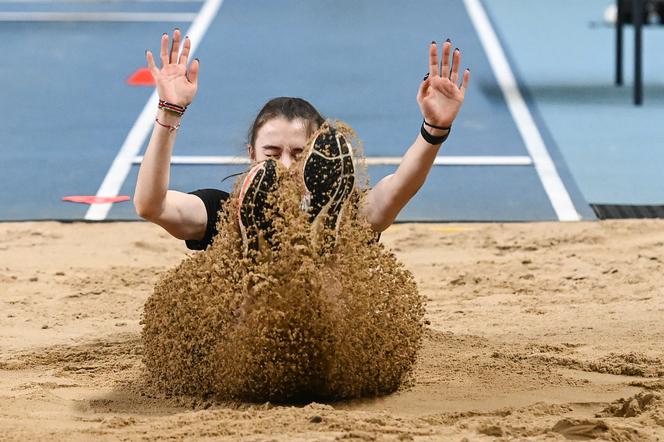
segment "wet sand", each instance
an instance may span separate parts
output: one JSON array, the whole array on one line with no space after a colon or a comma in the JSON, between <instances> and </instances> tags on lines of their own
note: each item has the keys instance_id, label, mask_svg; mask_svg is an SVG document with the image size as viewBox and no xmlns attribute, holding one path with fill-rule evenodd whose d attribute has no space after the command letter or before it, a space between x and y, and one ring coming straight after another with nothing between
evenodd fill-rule
<instances>
[{"instance_id":1,"label":"wet sand","mask_svg":"<svg viewBox=\"0 0 664 442\"><path fill-rule=\"evenodd\" d=\"M164 397L147 392L142 384L141 311L157 280L190 253L183 244L149 223L107 223L95 224L42 222L0 223L0 440L180 439L251 440L461 440L598 438L604 440L664 440L664 221L626 221L622 222L502 224L404 224L391 227L381 239L415 275L420 291L427 299L425 340L410 382L394 394L382 398L325 404L289 405L228 403Z\"/></svg>"}]
</instances>

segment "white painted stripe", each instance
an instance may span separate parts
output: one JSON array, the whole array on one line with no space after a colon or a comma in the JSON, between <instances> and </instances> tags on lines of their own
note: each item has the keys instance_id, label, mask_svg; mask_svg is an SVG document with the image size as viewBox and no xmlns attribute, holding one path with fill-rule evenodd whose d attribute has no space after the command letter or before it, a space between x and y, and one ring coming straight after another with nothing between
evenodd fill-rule
<instances>
[{"instance_id":1,"label":"white painted stripe","mask_svg":"<svg viewBox=\"0 0 664 442\"><path fill-rule=\"evenodd\" d=\"M133 125L107 173L96 195L101 196L117 196L131 168L134 157L138 154L154 123L154 119L157 109L158 97L156 89L148 100L141 113ZM193 23L184 35L188 35L191 41L190 59L192 59L195 52L222 4L224 0L206 0ZM85 216L85 220L104 220L112 205L108 204L91 204Z\"/></svg>"},{"instance_id":2,"label":"white painted stripe","mask_svg":"<svg viewBox=\"0 0 664 442\"><path fill-rule=\"evenodd\" d=\"M32 4L36 3L49 4L81 4L96 5L112 3L110 4L136 3L202 3L204 0L0 0L0 4Z\"/></svg>"},{"instance_id":3,"label":"white painted stripe","mask_svg":"<svg viewBox=\"0 0 664 442\"><path fill-rule=\"evenodd\" d=\"M222 156L171 156L171 164L196 165L248 165L251 163L248 157ZM133 161L133 164L141 164L143 160L143 156L136 156Z\"/></svg>"},{"instance_id":4,"label":"white painted stripe","mask_svg":"<svg viewBox=\"0 0 664 442\"><path fill-rule=\"evenodd\" d=\"M452 165L467 166L523 166L532 165L533 163L530 157L526 156L448 156L446 157L437 157L434 162L434 165L443 165L448 166Z\"/></svg>"},{"instance_id":5,"label":"white painted stripe","mask_svg":"<svg viewBox=\"0 0 664 442\"><path fill-rule=\"evenodd\" d=\"M191 22L196 18L197 14L193 13L163 13L159 12L155 13L147 12L0 12L0 22Z\"/></svg>"},{"instance_id":6,"label":"white painted stripe","mask_svg":"<svg viewBox=\"0 0 664 442\"><path fill-rule=\"evenodd\" d=\"M520 92L504 52L480 0L464 0L464 4L475 27L508 105L509 109L533 161L537 172L556 214L561 221L576 221L580 219L569 194L563 183L549 154L540 133Z\"/></svg>"},{"instance_id":7,"label":"white painted stripe","mask_svg":"<svg viewBox=\"0 0 664 442\"><path fill-rule=\"evenodd\" d=\"M533 164L531 158L524 156L438 156L434 161L434 165L441 166L525 166ZM249 165L250 161L248 157L225 156L172 156L171 160L171 164L189 165ZM375 157L365 157L366 164L370 166L381 165L400 165L402 157ZM134 164L139 164L143 161L143 156L136 156L133 161Z\"/></svg>"}]
</instances>

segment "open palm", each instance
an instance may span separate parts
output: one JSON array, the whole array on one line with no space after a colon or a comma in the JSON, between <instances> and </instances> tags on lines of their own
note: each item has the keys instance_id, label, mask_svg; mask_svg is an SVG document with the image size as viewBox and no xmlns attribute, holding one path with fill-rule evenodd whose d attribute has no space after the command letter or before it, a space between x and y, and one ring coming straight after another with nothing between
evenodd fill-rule
<instances>
[{"instance_id":1,"label":"open palm","mask_svg":"<svg viewBox=\"0 0 664 442\"><path fill-rule=\"evenodd\" d=\"M192 102L197 90L197 84L199 69L199 63L198 59L193 60L187 72L187 66L191 45L189 38L185 38L182 50L178 57L181 39L180 30L176 29L173 34L172 44L169 51L169 37L166 33L162 35L160 52L161 64L161 69L157 67L152 52L146 50L146 58L149 69L156 83L159 98L164 101L182 106L187 106Z\"/></svg>"},{"instance_id":2,"label":"open palm","mask_svg":"<svg viewBox=\"0 0 664 442\"><path fill-rule=\"evenodd\" d=\"M429 51L429 72L420 86L417 96L417 100L424 119L430 124L443 127L450 127L457 115L463 103L466 89L470 79L470 72L467 68L463 73L462 84L458 85L461 56L459 49L455 49L452 55L452 66L450 67L451 42L447 41L443 45L442 62L439 70L438 55L438 49L436 43L432 42Z\"/></svg>"}]
</instances>

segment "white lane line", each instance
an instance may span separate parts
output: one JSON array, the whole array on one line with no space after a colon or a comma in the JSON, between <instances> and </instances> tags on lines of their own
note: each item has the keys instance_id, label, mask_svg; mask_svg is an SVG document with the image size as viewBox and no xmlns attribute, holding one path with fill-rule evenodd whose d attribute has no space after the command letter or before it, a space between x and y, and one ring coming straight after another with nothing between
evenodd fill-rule
<instances>
[{"instance_id":1,"label":"white lane line","mask_svg":"<svg viewBox=\"0 0 664 442\"><path fill-rule=\"evenodd\" d=\"M202 3L204 0L0 0L0 4L31 4L35 3L50 4L82 4L95 5L111 3L113 4L134 3Z\"/></svg>"},{"instance_id":2,"label":"white lane line","mask_svg":"<svg viewBox=\"0 0 664 442\"><path fill-rule=\"evenodd\" d=\"M441 166L526 166L534 164L529 156L438 156L434 161L434 165ZM228 156L172 156L171 160L171 164L189 165L246 165L250 164L250 160L246 157ZM379 165L399 165L402 159L401 157L383 157L376 156L365 158L365 163L370 166ZM133 164L139 164L143 161L143 156L136 156L133 160Z\"/></svg>"},{"instance_id":3,"label":"white lane line","mask_svg":"<svg viewBox=\"0 0 664 442\"><path fill-rule=\"evenodd\" d=\"M140 150L154 123L154 119L157 109L158 97L156 89L147 102L128 134L97 192L96 196L117 196L131 169L133 160ZM191 41L190 59L192 59L195 52L222 4L224 0L206 0L193 23L184 35L188 35ZM107 204L91 204L85 216L85 220L104 220L113 204Z\"/></svg>"},{"instance_id":4,"label":"white lane line","mask_svg":"<svg viewBox=\"0 0 664 442\"><path fill-rule=\"evenodd\" d=\"M523 166L532 165L533 163L531 158L527 156L449 156L447 157L437 157L434 162L434 165L448 165L471 166Z\"/></svg>"},{"instance_id":5,"label":"white lane line","mask_svg":"<svg viewBox=\"0 0 664 442\"><path fill-rule=\"evenodd\" d=\"M464 3L485 51L507 103L510 111L534 164L545 191L560 221L577 221L581 219L575 208L570 196L562 181L550 156L540 133L520 92L504 52L480 0L464 0Z\"/></svg>"},{"instance_id":6,"label":"white lane line","mask_svg":"<svg viewBox=\"0 0 664 442\"><path fill-rule=\"evenodd\" d=\"M0 12L0 22L191 22L196 18L197 14L193 13L172 13L130 12Z\"/></svg>"}]
</instances>

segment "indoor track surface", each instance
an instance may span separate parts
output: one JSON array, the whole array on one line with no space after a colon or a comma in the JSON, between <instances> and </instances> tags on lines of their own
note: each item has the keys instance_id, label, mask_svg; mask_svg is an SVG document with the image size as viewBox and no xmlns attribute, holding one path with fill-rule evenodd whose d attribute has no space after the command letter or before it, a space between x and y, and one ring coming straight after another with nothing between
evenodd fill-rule
<instances>
[{"instance_id":1,"label":"indoor track surface","mask_svg":"<svg viewBox=\"0 0 664 442\"><path fill-rule=\"evenodd\" d=\"M3 105L0 139L2 162L0 220L104 220L137 219L131 201L88 205L61 201L71 195L132 196L140 161L154 121L157 98L152 87L130 85L127 80L144 65L145 48L158 53L159 36L177 26L191 37L201 64L199 91L182 122L174 152L170 188L183 191L212 187L229 190L234 180L220 181L226 176L246 169L246 131L261 106L273 96L300 96L312 102L326 117L342 120L352 126L363 141L372 183L390 173L418 133L421 117L414 95L426 70L429 41L449 39L462 50L462 67L471 67L472 77L465 104L423 188L398 217L402 221L507 221L595 219L588 203L653 204L663 203L664 127L656 118L664 106L664 59L656 57L664 45L662 29L645 30L645 104L639 108L631 104L631 35L627 31L626 87L613 86L613 28L601 21L609 0L531 2L526 0L312 1L299 0L113 1L0 1L0 50L7 56L0 65Z\"/></svg>"}]
</instances>

